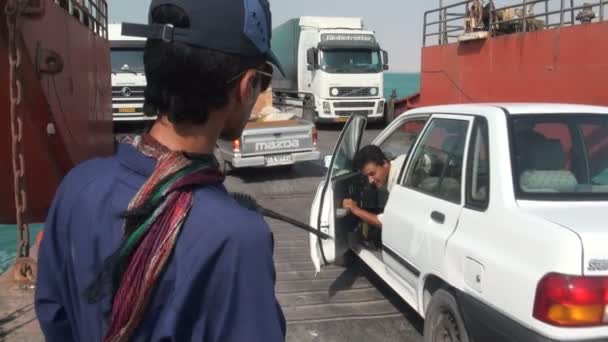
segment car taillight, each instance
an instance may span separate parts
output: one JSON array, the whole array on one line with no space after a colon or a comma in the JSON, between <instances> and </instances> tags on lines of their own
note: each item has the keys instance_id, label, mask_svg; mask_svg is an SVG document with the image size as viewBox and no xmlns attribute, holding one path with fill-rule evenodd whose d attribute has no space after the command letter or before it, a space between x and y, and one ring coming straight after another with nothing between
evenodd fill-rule
<instances>
[{"instance_id":1,"label":"car taillight","mask_svg":"<svg viewBox=\"0 0 608 342\"><path fill-rule=\"evenodd\" d=\"M232 143L232 148L234 153L240 153L241 151L241 144L240 139L234 139Z\"/></svg>"},{"instance_id":2,"label":"car taillight","mask_svg":"<svg viewBox=\"0 0 608 342\"><path fill-rule=\"evenodd\" d=\"M313 146L315 146L316 147L318 143L318 130L315 128L313 128L312 133L312 140Z\"/></svg>"},{"instance_id":3,"label":"car taillight","mask_svg":"<svg viewBox=\"0 0 608 342\"><path fill-rule=\"evenodd\" d=\"M558 274L548 274L538 284L533 315L537 319L554 326L569 327L583 327L608 325L608 277L588 277L570 276Z\"/></svg>"}]
</instances>

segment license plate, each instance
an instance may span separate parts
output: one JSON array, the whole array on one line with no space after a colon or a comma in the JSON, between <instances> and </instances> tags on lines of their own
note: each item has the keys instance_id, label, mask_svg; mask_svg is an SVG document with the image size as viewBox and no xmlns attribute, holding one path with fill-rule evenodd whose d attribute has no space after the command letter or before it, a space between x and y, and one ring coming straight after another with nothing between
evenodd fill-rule
<instances>
[{"instance_id":1,"label":"license plate","mask_svg":"<svg viewBox=\"0 0 608 342\"><path fill-rule=\"evenodd\" d=\"M337 122L344 122L348 121L348 118L350 117L339 117L334 120Z\"/></svg>"},{"instance_id":2,"label":"license plate","mask_svg":"<svg viewBox=\"0 0 608 342\"><path fill-rule=\"evenodd\" d=\"M119 108L119 113L134 113L136 112L136 108L128 107L126 108Z\"/></svg>"},{"instance_id":3,"label":"license plate","mask_svg":"<svg viewBox=\"0 0 608 342\"><path fill-rule=\"evenodd\" d=\"M275 156L269 156L265 157L265 162L267 166L287 165L293 163L292 156L290 155L277 155Z\"/></svg>"}]
</instances>

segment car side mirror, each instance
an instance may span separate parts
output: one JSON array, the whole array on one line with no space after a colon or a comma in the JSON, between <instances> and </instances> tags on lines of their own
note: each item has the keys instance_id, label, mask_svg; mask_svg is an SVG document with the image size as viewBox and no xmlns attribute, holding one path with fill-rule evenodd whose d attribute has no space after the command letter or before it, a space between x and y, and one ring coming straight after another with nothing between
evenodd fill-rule
<instances>
[{"instance_id":1,"label":"car side mirror","mask_svg":"<svg viewBox=\"0 0 608 342\"><path fill-rule=\"evenodd\" d=\"M383 69L385 70L389 70L389 63L388 52L386 50L382 50L383 60Z\"/></svg>"},{"instance_id":2,"label":"car side mirror","mask_svg":"<svg viewBox=\"0 0 608 342\"><path fill-rule=\"evenodd\" d=\"M327 170L331 166L332 156L333 155L327 155L323 157L324 166Z\"/></svg>"},{"instance_id":3,"label":"car side mirror","mask_svg":"<svg viewBox=\"0 0 608 342\"><path fill-rule=\"evenodd\" d=\"M317 49L313 47L314 48L309 48L307 51L307 58L308 70L311 71L316 70L318 67L317 54Z\"/></svg>"}]
</instances>

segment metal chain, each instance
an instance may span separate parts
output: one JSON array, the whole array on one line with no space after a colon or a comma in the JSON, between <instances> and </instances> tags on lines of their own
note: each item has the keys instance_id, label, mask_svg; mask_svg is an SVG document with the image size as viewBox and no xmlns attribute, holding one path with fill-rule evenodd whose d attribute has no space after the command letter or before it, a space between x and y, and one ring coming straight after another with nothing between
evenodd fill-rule
<instances>
[{"instance_id":1,"label":"metal chain","mask_svg":"<svg viewBox=\"0 0 608 342\"><path fill-rule=\"evenodd\" d=\"M16 219L19 238L17 249L17 258L15 266L15 278L25 279L34 282L35 266L29 262L30 244L30 233L29 226L24 220L24 215L27 210L28 201L25 185L25 175L26 171L23 150L23 120L19 108L22 101L22 85L19 74L22 58L21 52L17 45L18 32L17 21L26 5L28 0L8 0L4 10L6 15L8 34L8 44L10 103L11 136L12 148L12 162L14 178L14 189L16 213Z\"/></svg>"}]
</instances>

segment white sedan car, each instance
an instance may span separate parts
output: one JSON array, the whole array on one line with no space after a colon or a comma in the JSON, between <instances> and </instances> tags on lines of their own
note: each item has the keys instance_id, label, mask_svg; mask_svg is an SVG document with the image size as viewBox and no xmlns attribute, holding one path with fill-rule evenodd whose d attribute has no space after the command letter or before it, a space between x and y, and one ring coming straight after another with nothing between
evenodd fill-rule
<instances>
[{"instance_id":1,"label":"white sedan car","mask_svg":"<svg viewBox=\"0 0 608 342\"><path fill-rule=\"evenodd\" d=\"M352 164L366 126L366 117L352 116L342 132L328 167L327 179L320 184L311 209L310 225L334 237L325 241L310 235L311 257L318 271L326 264L343 263L355 253L425 319L424 341L476 341L487 342L514 341L608 341L608 108L576 105L536 104L468 104L420 108L402 114L373 141L391 160L405 154L406 160L384 206L364 186L365 180ZM359 229L362 223L340 207L344 198L356 198L362 207L383 212L379 248L370 249L362 244Z\"/></svg>"}]
</instances>

